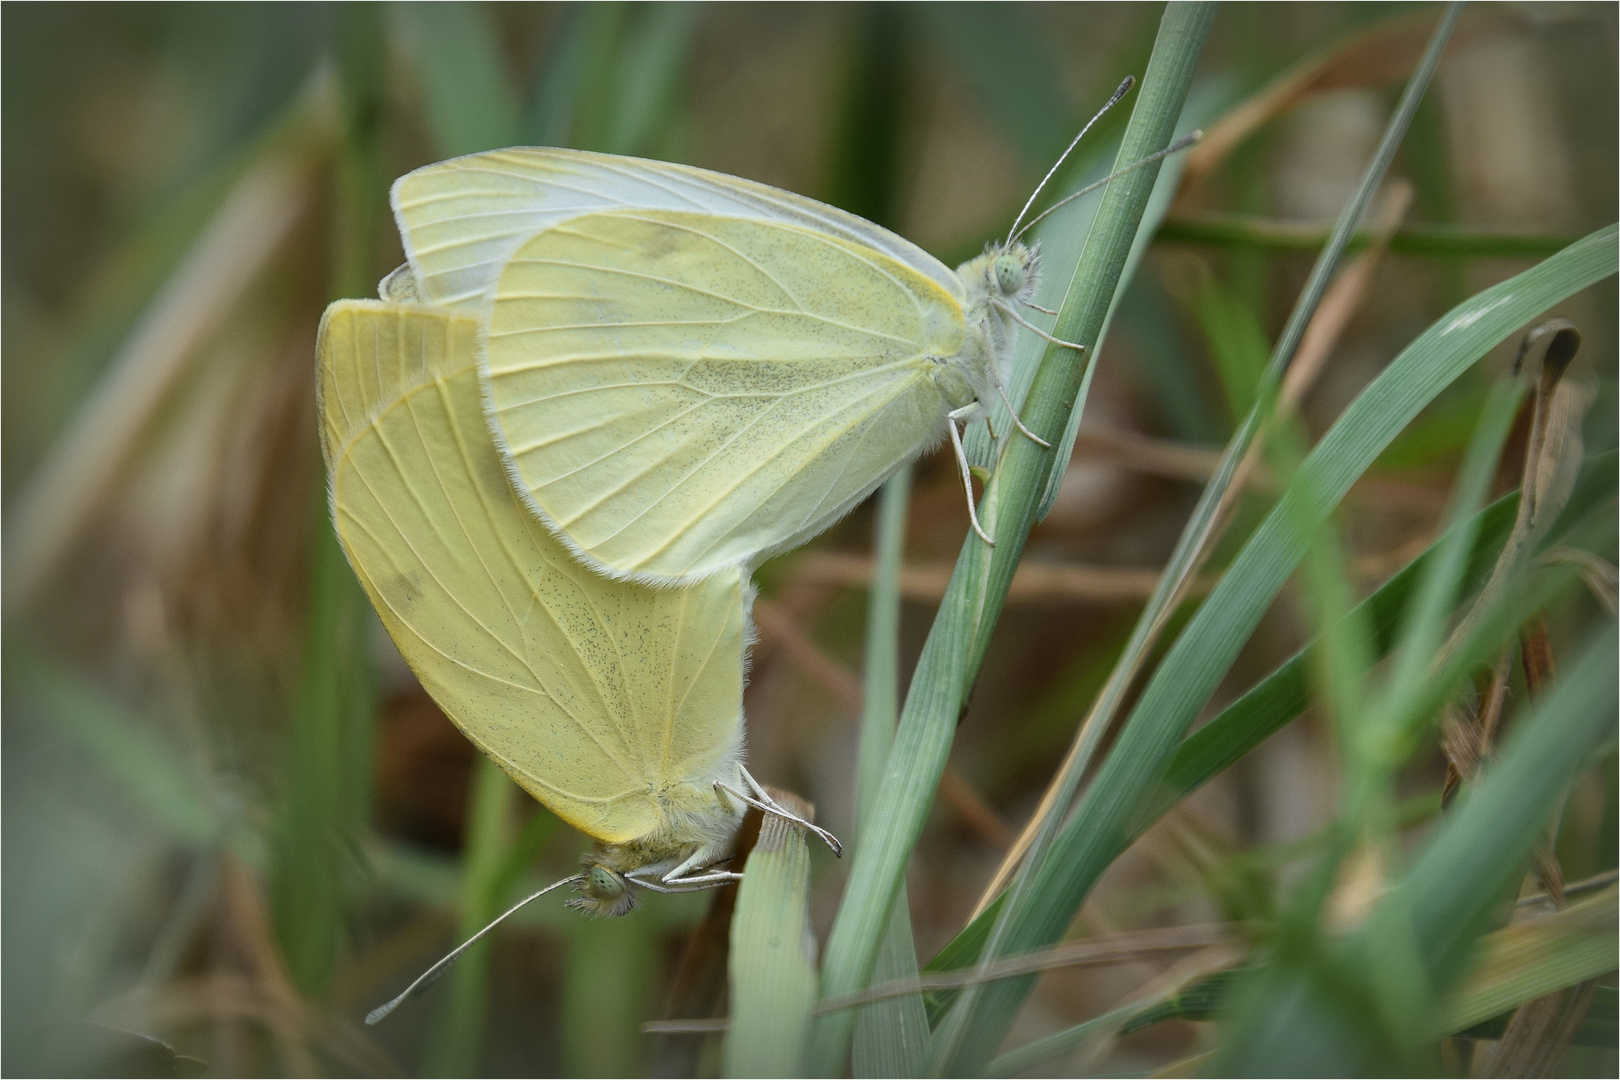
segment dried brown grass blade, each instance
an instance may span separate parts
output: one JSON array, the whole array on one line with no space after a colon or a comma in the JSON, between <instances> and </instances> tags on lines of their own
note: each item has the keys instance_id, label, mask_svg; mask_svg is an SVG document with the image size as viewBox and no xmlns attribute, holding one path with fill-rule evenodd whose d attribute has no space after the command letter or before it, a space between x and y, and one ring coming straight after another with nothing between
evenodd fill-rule
<instances>
[{"instance_id":1,"label":"dried brown grass blade","mask_svg":"<svg viewBox=\"0 0 1620 1080\"><path fill-rule=\"evenodd\" d=\"M1533 387L1531 427L1522 470L1520 506L1513 530L1481 594L1446 646L1448 654L1495 595L1515 577L1538 537L1557 516L1567 499L1582 455L1581 423L1596 394L1585 372L1567 378L1582 341L1578 329L1568 319L1553 319L1530 330L1523 341L1515 368ZM1482 1075L1497 1077L1544 1076L1555 1067L1580 1025L1591 1002L1594 983L1588 982L1526 1003L1517 1010L1484 1065ZM1443 719L1443 744L1448 756L1448 790L1476 773L1492 749L1511 652L1505 652L1493 673L1490 691L1479 717L1471 722L1453 705ZM1535 697L1555 677L1556 667L1545 622L1538 616L1522 629L1519 649L1529 695ZM1564 878L1550 838L1536 850L1532 865L1541 887L1557 909L1565 906Z\"/></svg>"},{"instance_id":2,"label":"dried brown grass blade","mask_svg":"<svg viewBox=\"0 0 1620 1080\"><path fill-rule=\"evenodd\" d=\"M1589 376L1583 371L1568 377L1582 341L1578 328L1567 319L1556 318L1530 329L1521 344L1515 370L1532 386L1531 425L1522 468L1520 501L1514 526L1482 591L1441 652L1444 657L1464 639L1475 621L1516 576L1538 538L1555 519L1569 497L1582 455L1581 423L1596 393ZM1480 715L1470 718L1458 704L1449 705L1442 717L1442 745L1448 756L1447 796L1460 782L1471 779L1491 752L1511 651L1499 661ZM1545 641L1545 627L1527 626L1522 655L1531 693L1549 677L1553 660ZM1543 876L1557 873L1542 854L1536 862Z\"/></svg>"},{"instance_id":3,"label":"dried brown grass blade","mask_svg":"<svg viewBox=\"0 0 1620 1080\"><path fill-rule=\"evenodd\" d=\"M1199 185L1221 162L1263 126L1311 95L1329 89L1383 85L1404 78L1414 69L1441 14L1435 10L1400 14L1338 41L1329 49L1310 55L1284 71L1205 130L1205 138L1187 153L1181 189L1184 194ZM1453 45L1514 27L1512 20L1492 10L1470 9L1453 32Z\"/></svg>"},{"instance_id":4,"label":"dried brown grass blade","mask_svg":"<svg viewBox=\"0 0 1620 1080\"><path fill-rule=\"evenodd\" d=\"M1546 564L1564 563L1577 567L1585 585L1610 617L1614 617L1620 610L1620 571L1606 560L1590 552L1570 547L1557 547L1542 554L1540 561Z\"/></svg>"},{"instance_id":5,"label":"dried brown grass blade","mask_svg":"<svg viewBox=\"0 0 1620 1080\"><path fill-rule=\"evenodd\" d=\"M924 974L913 980L903 980L874 986L849 997L822 1000L817 1012L831 1012L910 993L959 988L973 984L1063 968L1105 965L1132 962L1169 952L1237 946L1246 941L1247 923L1221 923L1141 930L1093 936L1029 954L1008 957L984 966Z\"/></svg>"}]
</instances>

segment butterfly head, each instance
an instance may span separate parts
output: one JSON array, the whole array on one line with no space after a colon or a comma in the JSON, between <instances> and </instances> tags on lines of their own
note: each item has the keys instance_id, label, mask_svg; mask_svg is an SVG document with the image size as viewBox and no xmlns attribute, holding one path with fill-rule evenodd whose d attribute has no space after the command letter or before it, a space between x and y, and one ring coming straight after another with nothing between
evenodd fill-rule
<instances>
[{"instance_id":1,"label":"butterfly head","mask_svg":"<svg viewBox=\"0 0 1620 1080\"><path fill-rule=\"evenodd\" d=\"M588 862L575 888L582 894L568 901L566 907L599 918L615 918L629 913L635 907L635 897L625 876L599 863Z\"/></svg>"},{"instance_id":2,"label":"butterfly head","mask_svg":"<svg viewBox=\"0 0 1620 1080\"><path fill-rule=\"evenodd\" d=\"M1040 258L1038 246L1029 246L1017 240L1008 244L994 246L986 254L990 256L985 267L985 287L989 295L1011 303L1025 302L1031 299L1039 282Z\"/></svg>"}]
</instances>

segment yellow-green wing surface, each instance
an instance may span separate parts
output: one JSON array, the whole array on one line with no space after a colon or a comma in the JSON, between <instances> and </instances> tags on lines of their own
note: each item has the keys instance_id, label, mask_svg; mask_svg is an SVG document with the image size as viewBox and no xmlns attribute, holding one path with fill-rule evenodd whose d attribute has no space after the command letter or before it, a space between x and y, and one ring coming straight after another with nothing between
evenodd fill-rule
<instances>
[{"instance_id":1,"label":"yellow-green wing surface","mask_svg":"<svg viewBox=\"0 0 1620 1080\"><path fill-rule=\"evenodd\" d=\"M944 436L947 409L973 400L971 391L943 361L962 350L962 307L930 278L870 247L788 223L670 211L618 210L581 215L547 228L517 249L499 279L485 347L488 403L509 464L534 507L580 555L608 573L656 582L690 581L800 542L834 522L900 466Z\"/></svg>"},{"instance_id":2,"label":"yellow-green wing surface","mask_svg":"<svg viewBox=\"0 0 1620 1080\"><path fill-rule=\"evenodd\" d=\"M530 236L568 218L605 209L632 208L679 210L790 223L872 248L915 269L955 295L961 292L960 282L949 268L904 238L845 211L778 188L689 166L613 155L554 148L513 148L464 156L423 167L397 180L390 196L413 277L409 289L433 304L487 313L499 274L515 250Z\"/></svg>"},{"instance_id":3,"label":"yellow-green wing surface","mask_svg":"<svg viewBox=\"0 0 1620 1080\"><path fill-rule=\"evenodd\" d=\"M742 728L741 705L745 613L742 578L731 572L685 590L657 590L610 580L579 565L515 497L486 425L475 361L477 319L423 307L346 300L329 307L319 336L320 407L336 528L344 549L393 640L436 702L474 743L558 816L599 839L620 844L671 828L671 820L713 801L713 781L736 782Z\"/></svg>"}]
</instances>

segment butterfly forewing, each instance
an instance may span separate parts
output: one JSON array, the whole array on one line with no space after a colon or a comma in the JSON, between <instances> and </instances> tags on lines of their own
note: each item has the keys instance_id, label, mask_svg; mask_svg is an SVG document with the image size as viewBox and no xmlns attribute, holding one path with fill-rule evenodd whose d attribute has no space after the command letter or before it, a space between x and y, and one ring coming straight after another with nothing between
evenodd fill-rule
<instances>
[{"instance_id":1,"label":"butterfly forewing","mask_svg":"<svg viewBox=\"0 0 1620 1080\"><path fill-rule=\"evenodd\" d=\"M929 278L869 247L801 227L763 220L677 212L620 210L578 216L535 235L514 253L499 281L487 339L488 398L505 454L537 509L572 546L609 573L662 581L690 580L800 541L830 525L893 471L943 435L947 401L936 383L940 360L962 348L961 306Z\"/></svg>"},{"instance_id":2,"label":"butterfly forewing","mask_svg":"<svg viewBox=\"0 0 1620 1080\"><path fill-rule=\"evenodd\" d=\"M960 286L950 269L905 239L856 216L796 194L738 178L681 165L618 156L550 148L520 148L469 155L425 167L398 179L391 194L395 215L423 298L435 304L484 311L507 259L526 239L560 221L604 208L625 207L689 211L796 224L869 247L907 265L954 294Z\"/></svg>"},{"instance_id":3,"label":"butterfly forewing","mask_svg":"<svg viewBox=\"0 0 1620 1080\"><path fill-rule=\"evenodd\" d=\"M744 606L742 581L734 571L684 590L657 590L609 580L582 567L515 498L487 427L475 361L477 319L429 309L350 300L330 308L320 335L321 407L335 522L342 545L390 635L433 698L475 743L558 815L598 839L623 843L668 825L665 810L671 797L689 806L718 779L732 780L740 748Z\"/></svg>"}]
</instances>

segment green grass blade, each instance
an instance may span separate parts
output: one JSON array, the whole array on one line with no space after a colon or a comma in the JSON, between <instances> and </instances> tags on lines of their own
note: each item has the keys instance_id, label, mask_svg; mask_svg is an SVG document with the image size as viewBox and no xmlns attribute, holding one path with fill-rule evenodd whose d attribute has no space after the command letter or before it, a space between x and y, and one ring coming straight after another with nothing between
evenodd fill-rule
<instances>
[{"instance_id":1,"label":"green grass blade","mask_svg":"<svg viewBox=\"0 0 1620 1080\"><path fill-rule=\"evenodd\" d=\"M1472 298L1425 331L1355 400L1303 464L1283 500L1258 529L1157 669L1077 812L1056 841L1029 891L1041 901L1031 906L1001 955L1043 947L1060 935L1097 878L1131 835L1145 795L1157 784L1182 737L1301 558L1308 538L1300 526L1323 519L1384 447L1436 395L1502 338L1560 299L1615 272L1615 229L1610 227L1589 236L1544 263ZM1002 1024L1008 1023L1029 982L1002 984L985 992L1006 998Z\"/></svg>"},{"instance_id":2,"label":"green grass blade","mask_svg":"<svg viewBox=\"0 0 1620 1080\"><path fill-rule=\"evenodd\" d=\"M292 978L307 995L321 993L333 973L348 916L347 873L357 837L370 825L372 721L376 705L376 683L368 652L371 610L338 542L329 514L325 470L317 468L313 493L311 564L300 676L286 746L284 786L272 831L269 898L275 928ZM370 260L384 207L379 142L385 65L382 53L380 22L373 9L342 8L338 20L339 111L343 121L337 166L337 193L329 291L334 296L367 295L375 278Z\"/></svg>"},{"instance_id":3,"label":"green grass blade","mask_svg":"<svg viewBox=\"0 0 1620 1080\"><path fill-rule=\"evenodd\" d=\"M695 3L674 1L643 6L624 39L619 60L615 108L607 146L611 153L648 155L658 149L659 138L679 103L679 92L685 76L700 7Z\"/></svg>"},{"instance_id":4,"label":"green grass blade","mask_svg":"<svg viewBox=\"0 0 1620 1080\"><path fill-rule=\"evenodd\" d=\"M564 919L559 926L567 941L567 956L562 983L563 1002L558 1027L562 1048L562 1075L585 1077L624 1077L644 1075L643 1052L646 1044L638 1028L647 1015L650 985L644 974L656 963L658 935L662 928L655 918L651 902L627 918L612 920L581 919L576 912L550 907Z\"/></svg>"},{"instance_id":5,"label":"green grass blade","mask_svg":"<svg viewBox=\"0 0 1620 1080\"><path fill-rule=\"evenodd\" d=\"M972 682L991 629L998 615L1051 466L1050 453L1023 439L1012 441L985 497L981 512L1000 537L992 553L973 537L965 544L913 677L871 824L860 832L849 882L828 942L822 975L824 996L843 997L867 986L908 858L925 821L950 748L966 686ZM1096 342L1158 171L1151 165L1108 187L1087 245L1092 257L1083 260L1058 321L1058 333L1083 343ZM1175 6L1167 20L1176 45L1151 63L1121 151L1134 159L1169 143L1208 24L1209 9L1198 5ZM1033 430L1055 436L1065 425L1083 373L1067 350L1053 348L1046 353L1025 406L1025 420ZM841 1072L855 1019L845 1010L819 1018L808 1070L821 1075Z\"/></svg>"},{"instance_id":6,"label":"green grass blade","mask_svg":"<svg viewBox=\"0 0 1620 1080\"><path fill-rule=\"evenodd\" d=\"M354 835L364 826L363 813L369 809L369 734L374 701L374 682L365 645L370 611L327 519L324 483L319 492L301 676L287 740L285 786L273 829L269 897L274 924L293 979L304 992L315 996L325 988L335 965L347 915L344 878Z\"/></svg>"},{"instance_id":7,"label":"green grass blade","mask_svg":"<svg viewBox=\"0 0 1620 1080\"><path fill-rule=\"evenodd\" d=\"M1480 962L1442 1008L1437 1032L1453 1033L1491 1019L1539 997L1614 971L1620 962L1620 936L1616 932L1616 893L1612 887L1552 915L1503 927L1486 935L1479 950Z\"/></svg>"},{"instance_id":8,"label":"green grass blade","mask_svg":"<svg viewBox=\"0 0 1620 1080\"><path fill-rule=\"evenodd\" d=\"M473 936L500 913L503 896L497 891L507 868L507 831L512 808L523 793L490 758L479 755L475 762L463 851L463 870L460 885L457 943ZM446 979L447 987L423 1054L423 1075L445 1077L478 1075L488 999L492 942L488 938L474 946L458 960Z\"/></svg>"},{"instance_id":9,"label":"green grass blade","mask_svg":"<svg viewBox=\"0 0 1620 1080\"><path fill-rule=\"evenodd\" d=\"M1217 1074L1360 1075L1434 1067L1431 1041L1447 1020L1439 999L1460 981L1477 952L1480 939L1521 875L1533 847L1540 842L1569 782L1612 735L1616 718L1617 634L1611 621L1592 637L1549 692L1529 706L1500 752L1412 864L1404 879L1381 899L1341 956L1284 957L1249 988L1212 1070Z\"/></svg>"},{"instance_id":10,"label":"green grass blade","mask_svg":"<svg viewBox=\"0 0 1620 1080\"><path fill-rule=\"evenodd\" d=\"M913 993L887 999L860 1008L853 1037L852 1075L856 1077L913 1077L925 1074L931 1030L921 993ZM880 984L918 977L918 971L907 889L903 886L898 894L874 964L872 982Z\"/></svg>"},{"instance_id":11,"label":"green grass blade","mask_svg":"<svg viewBox=\"0 0 1620 1080\"><path fill-rule=\"evenodd\" d=\"M1471 538L1466 528L1454 528L1444 541L1416 593L1411 609L1404 624L1380 711L1386 714L1400 714L1428 679L1442 641ZM1499 382L1489 398L1479 424L1479 433L1471 442L1459 474L1451 517L1464 524L1485 497L1525 388L1516 380Z\"/></svg>"},{"instance_id":12,"label":"green grass blade","mask_svg":"<svg viewBox=\"0 0 1620 1080\"><path fill-rule=\"evenodd\" d=\"M519 117L515 92L508 79L496 35L485 5L434 1L401 5L398 10L406 25L429 131L438 153L449 157L508 146L515 142Z\"/></svg>"},{"instance_id":13,"label":"green grass blade","mask_svg":"<svg viewBox=\"0 0 1620 1080\"><path fill-rule=\"evenodd\" d=\"M807 1075L804 1065L816 995L813 936L808 921L809 857L801 829L777 817L766 817L744 872L733 923L730 960L731 1020L723 1045L723 1075L730 1077L790 1077Z\"/></svg>"},{"instance_id":14,"label":"green grass blade","mask_svg":"<svg viewBox=\"0 0 1620 1080\"><path fill-rule=\"evenodd\" d=\"M13 681L8 689L32 701L51 722L64 730L105 774L127 792L133 802L175 840L204 849L220 842L223 822L204 785L181 764L186 757L152 731L148 723L117 698L105 693L83 678L34 653L27 645L13 640L7 644L7 671Z\"/></svg>"},{"instance_id":15,"label":"green grass blade","mask_svg":"<svg viewBox=\"0 0 1620 1080\"><path fill-rule=\"evenodd\" d=\"M1116 285L1140 237L1140 224L1157 180L1157 170L1152 165L1132 172L1107 188L1054 329L1057 336L1093 348L1103 333L1116 295ZM1166 7L1142 85L1115 162L1120 165L1137 162L1170 142L1215 12L1213 5L1175 4ZM1004 534L984 572L989 605L976 624L965 675L970 681L981 663L1029 524L1020 496L1025 482L1038 489L1043 499L1051 489L1055 455L1032 455L1027 440L1012 440L985 497L992 529L1002 530L1003 511L1008 511L1011 536ZM1070 431L1076 422L1072 411L1080 405L1090 365L1079 365L1059 346L1048 346L1023 407L1024 417L1036 432ZM948 1018L935 1038L932 1068L975 1071L987 1061L997 1039L986 1045ZM982 996L982 986L965 990L963 1001ZM978 1060L960 1061L962 1053Z\"/></svg>"},{"instance_id":16,"label":"green grass blade","mask_svg":"<svg viewBox=\"0 0 1620 1080\"><path fill-rule=\"evenodd\" d=\"M1264 330L1247 304L1211 276L1202 282L1191 299L1192 312L1198 323L1233 418L1239 422L1254 406L1256 393L1271 352Z\"/></svg>"},{"instance_id":17,"label":"green grass blade","mask_svg":"<svg viewBox=\"0 0 1620 1080\"><path fill-rule=\"evenodd\" d=\"M984 2L926 3L911 8L971 86L995 124L1029 168L1044 171L1073 134L1068 125L1069 108L1062 106L1067 100L1056 56L1052 52L1050 41L1029 9Z\"/></svg>"},{"instance_id":18,"label":"green grass blade","mask_svg":"<svg viewBox=\"0 0 1620 1080\"><path fill-rule=\"evenodd\" d=\"M894 730L899 707L899 641L901 602L899 575L903 558L912 469L908 465L895 474L880 490L874 541L874 568L868 598L864 668L863 708L857 762L857 812L864 821L875 807L894 738Z\"/></svg>"}]
</instances>

